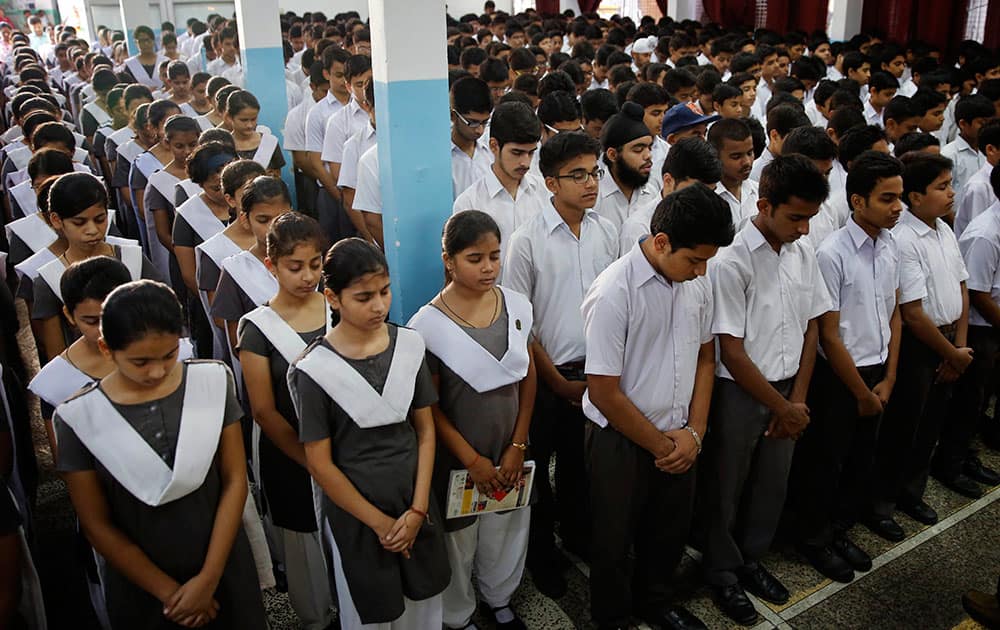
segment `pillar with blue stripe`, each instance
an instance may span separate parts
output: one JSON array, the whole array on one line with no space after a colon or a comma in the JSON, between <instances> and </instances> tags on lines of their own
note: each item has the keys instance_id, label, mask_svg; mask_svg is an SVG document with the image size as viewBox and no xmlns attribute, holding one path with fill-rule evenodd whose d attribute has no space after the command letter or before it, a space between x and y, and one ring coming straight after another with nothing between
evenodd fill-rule
<instances>
[{"instance_id":1,"label":"pillar with blue stripe","mask_svg":"<svg viewBox=\"0 0 1000 630\"><path fill-rule=\"evenodd\" d=\"M122 24L126 37L126 43L129 56L139 54L139 49L134 37L134 30L139 26L146 25L158 33L160 24L154 23L148 0L119 0L120 13Z\"/></svg>"},{"instance_id":2,"label":"pillar with blue stripe","mask_svg":"<svg viewBox=\"0 0 1000 630\"><path fill-rule=\"evenodd\" d=\"M268 127L278 140L278 146L283 148L283 131L288 109L283 48L280 24L280 8L277 0L235 0L238 29L240 56L245 82L244 89L254 94L261 106L257 124ZM283 149L286 165L282 170L282 178L291 193L295 208L295 196L294 177L291 169L292 159Z\"/></svg>"},{"instance_id":3,"label":"pillar with blue stripe","mask_svg":"<svg viewBox=\"0 0 1000 630\"><path fill-rule=\"evenodd\" d=\"M390 320L403 323L442 288L441 234L444 223L450 215L453 202L450 150L450 124L447 70L445 5L443 1L417 2L410 0L369 0L373 74L376 99L376 126L383 212L384 242L392 280L393 298Z\"/></svg>"}]
</instances>

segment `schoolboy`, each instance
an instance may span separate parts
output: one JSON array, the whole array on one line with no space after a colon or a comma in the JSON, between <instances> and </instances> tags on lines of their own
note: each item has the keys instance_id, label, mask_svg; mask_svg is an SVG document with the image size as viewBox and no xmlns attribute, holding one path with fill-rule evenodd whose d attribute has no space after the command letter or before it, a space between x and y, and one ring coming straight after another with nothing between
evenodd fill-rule
<instances>
[{"instance_id":1,"label":"schoolboy","mask_svg":"<svg viewBox=\"0 0 1000 630\"><path fill-rule=\"evenodd\" d=\"M994 119L984 124L980 130L978 137L978 147L985 160L983 166L971 176L967 182L960 202L956 204L955 209L954 231L959 238L968 224L997 200L990 183L990 177L994 168L1000 161L1000 120Z\"/></svg>"},{"instance_id":2,"label":"schoolboy","mask_svg":"<svg viewBox=\"0 0 1000 630\"><path fill-rule=\"evenodd\" d=\"M758 182L750 177L754 159L753 139L750 130L744 122L738 119L723 119L714 124L708 134L708 141L715 149L719 157L722 172L720 180L714 190L730 207L733 223L739 229L757 213L758 189Z\"/></svg>"},{"instance_id":3,"label":"schoolboy","mask_svg":"<svg viewBox=\"0 0 1000 630\"><path fill-rule=\"evenodd\" d=\"M995 109L992 102L984 96L975 94L959 98L955 108L955 118L958 128L958 137L941 148L941 155L951 160L954 164L952 176L953 187L956 193L955 207L960 207L963 198L965 184L985 163L985 156L978 149L978 137L980 129L987 121L995 116Z\"/></svg>"}]
</instances>

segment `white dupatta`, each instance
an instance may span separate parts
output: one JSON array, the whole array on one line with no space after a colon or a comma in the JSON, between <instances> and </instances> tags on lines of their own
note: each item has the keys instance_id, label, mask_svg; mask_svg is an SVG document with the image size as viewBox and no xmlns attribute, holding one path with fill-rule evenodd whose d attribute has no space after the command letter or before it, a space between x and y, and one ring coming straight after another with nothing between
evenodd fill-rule
<instances>
[{"instance_id":1,"label":"white dupatta","mask_svg":"<svg viewBox=\"0 0 1000 630\"><path fill-rule=\"evenodd\" d=\"M299 355L306 349L307 345L296 331L275 311L270 306L262 305L242 317L238 329L241 337L245 321L252 322L271 343L282 356L288 364L292 364ZM329 306L324 306L327 332L332 328L332 320Z\"/></svg>"}]
</instances>

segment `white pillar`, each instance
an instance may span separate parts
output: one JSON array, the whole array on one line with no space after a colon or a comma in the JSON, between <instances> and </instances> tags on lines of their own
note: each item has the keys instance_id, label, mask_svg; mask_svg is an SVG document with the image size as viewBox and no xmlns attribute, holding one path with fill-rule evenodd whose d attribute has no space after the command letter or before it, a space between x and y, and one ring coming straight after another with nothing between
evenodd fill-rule
<instances>
[{"instance_id":1,"label":"white pillar","mask_svg":"<svg viewBox=\"0 0 1000 630\"><path fill-rule=\"evenodd\" d=\"M119 0L122 27L126 35L126 41L129 54L134 55L138 54L139 50L134 38L134 30L139 26L144 25L149 27L155 31L159 31L160 23L154 23L148 0Z\"/></svg>"},{"instance_id":2,"label":"white pillar","mask_svg":"<svg viewBox=\"0 0 1000 630\"><path fill-rule=\"evenodd\" d=\"M404 322L440 290L443 274L440 253L442 226L451 213L452 203L450 121L446 55L445 5L442 0L369 0L379 168L381 184L384 242L392 279L394 297L390 314L391 321ZM414 46L414 34L419 34L420 46Z\"/></svg>"},{"instance_id":3,"label":"white pillar","mask_svg":"<svg viewBox=\"0 0 1000 630\"><path fill-rule=\"evenodd\" d=\"M578 0L560 0L560 12L563 12L567 10L572 10L576 16L580 16L582 12L580 8Z\"/></svg>"},{"instance_id":4,"label":"white pillar","mask_svg":"<svg viewBox=\"0 0 1000 630\"><path fill-rule=\"evenodd\" d=\"M864 4L864 0L830 0L829 7L832 14L828 34L832 41L846 41L861 31L861 24Z\"/></svg>"},{"instance_id":5,"label":"white pillar","mask_svg":"<svg viewBox=\"0 0 1000 630\"><path fill-rule=\"evenodd\" d=\"M235 0L241 63L245 81L245 89L255 95L261 106L258 122L268 127L277 138L279 146L283 146L283 129L288 110L282 37L280 28L278 0ZM290 167L291 157L285 153L286 166L282 171L282 178L294 196L294 177Z\"/></svg>"},{"instance_id":6,"label":"white pillar","mask_svg":"<svg viewBox=\"0 0 1000 630\"><path fill-rule=\"evenodd\" d=\"M666 16L678 21L687 20L687 19L698 20L698 0L668 0Z\"/></svg>"}]
</instances>

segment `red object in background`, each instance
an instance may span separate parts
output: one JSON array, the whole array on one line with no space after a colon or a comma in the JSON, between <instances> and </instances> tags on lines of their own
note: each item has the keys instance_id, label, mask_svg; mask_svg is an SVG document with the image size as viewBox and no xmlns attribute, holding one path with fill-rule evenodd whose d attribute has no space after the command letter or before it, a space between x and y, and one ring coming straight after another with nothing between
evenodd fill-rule
<instances>
[{"instance_id":1,"label":"red object in background","mask_svg":"<svg viewBox=\"0 0 1000 630\"><path fill-rule=\"evenodd\" d=\"M756 19L756 3L752 0L703 0L703 6L708 20L718 23L725 28L738 27L742 26L752 29Z\"/></svg>"},{"instance_id":2,"label":"red object in background","mask_svg":"<svg viewBox=\"0 0 1000 630\"><path fill-rule=\"evenodd\" d=\"M886 39L904 45L912 39L918 39L939 47L946 56L953 50L954 45L963 39L965 23L967 15L967 2L930 2L915 0L882 0L878 2L870 1L865 2L862 17L862 31L876 31ZM988 14L986 35L988 41L991 36L997 37L995 30L991 33ZM991 12L1000 11L1000 7L993 9L997 2L993 0L990 4ZM1000 21L995 15L995 23Z\"/></svg>"}]
</instances>

